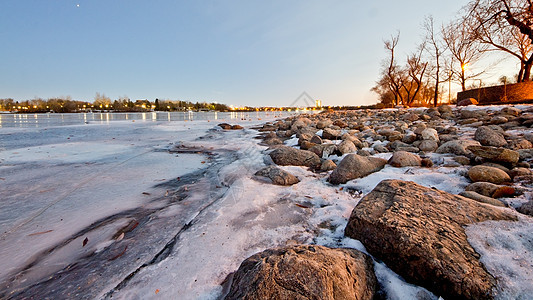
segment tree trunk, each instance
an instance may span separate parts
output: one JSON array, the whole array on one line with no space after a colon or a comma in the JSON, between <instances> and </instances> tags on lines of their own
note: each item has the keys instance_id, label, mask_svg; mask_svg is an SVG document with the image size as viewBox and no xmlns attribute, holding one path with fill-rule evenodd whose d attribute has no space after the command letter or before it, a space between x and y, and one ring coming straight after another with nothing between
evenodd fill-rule
<instances>
[{"instance_id":1,"label":"tree trunk","mask_svg":"<svg viewBox=\"0 0 533 300\"><path fill-rule=\"evenodd\" d=\"M465 73L463 68L462 70L461 73L461 85L462 91L465 91L466 90L466 86L465 81L466 81L465 77Z\"/></svg>"},{"instance_id":2,"label":"tree trunk","mask_svg":"<svg viewBox=\"0 0 533 300\"><path fill-rule=\"evenodd\" d=\"M523 80L524 69L525 67L523 62L521 62L520 70L517 77L517 82L522 82Z\"/></svg>"},{"instance_id":3,"label":"tree trunk","mask_svg":"<svg viewBox=\"0 0 533 300\"><path fill-rule=\"evenodd\" d=\"M436 78L435 87L434 95L434 99L433 103L434 107L436 107L438 106L438 102L439 86L439 68L437 68Z\"/></svg>"},{"instance_id":4,"label":"tree trunk","mask_svg":"<svg viewBox=\"0 0 533 300\"><path fill-rule=\"evenodd\" d=\"M531 80L531 72L532 64L529 62L525 64L524 68L524 72L522 80L522 82L526 82Z\"/></svg>"}]
</instances>

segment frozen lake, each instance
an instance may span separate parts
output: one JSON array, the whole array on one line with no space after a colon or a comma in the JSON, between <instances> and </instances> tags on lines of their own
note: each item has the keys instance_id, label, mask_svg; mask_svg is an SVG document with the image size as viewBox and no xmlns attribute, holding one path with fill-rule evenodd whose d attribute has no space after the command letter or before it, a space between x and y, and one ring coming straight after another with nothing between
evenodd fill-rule
<instances>
[{"instance_id":1,"label":"frozen lake","mask_svg":"<svg viewBox=\"0 0 533 300\"><path fill-rule=\"evenodd\" d=\"M155 258L162 260L161 251L207 206L228 190L229 184L217 181L218 172L238 158L236 153L241 147L252 144L255 130L228 132L213 129L217 123L226 122L250 126L280 117L280 113L178 113L125 113L0 115L0 265L0 298L30 296L57 298L72 296L87 298L102 297L114 289L128 275ZM206 179L208 173L216 177ZM247 143L238 145L239 139ZM207 136L209 141L198 139Z\"/></svg>"},{"instance_id":2,"label":"frozen lake","mask_svg":"<svg viewBox=\"0 0 533 300\"><path fill-rule=\"evenodd\" d=\"M232 120L270 118L273 116L287 116L292 113L286 112L199 112L188 111L184 112L147 112L113 113L107 112L99 113L71 113L17 114L0 114L0 128L12 127L25 128L43 128L53 126L80 125L81 124L108 124L114 121L169 121L203 121Z\"/></svg>"}]
</instances>

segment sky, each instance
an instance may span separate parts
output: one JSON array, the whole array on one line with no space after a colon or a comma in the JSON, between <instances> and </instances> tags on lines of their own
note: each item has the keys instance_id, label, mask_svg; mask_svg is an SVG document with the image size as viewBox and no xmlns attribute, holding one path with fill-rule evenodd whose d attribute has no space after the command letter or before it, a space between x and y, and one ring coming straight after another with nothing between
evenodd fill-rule
<instances>
[{"instance_id":1,"label":"sky","mask_svg":"<svg viewBox=\"0 0 533 300\"><path fill-rule=\"evenodd\" d=\"M378 97L370 90L379 76L380 63L387 55L383 47L383 40L400 31L399 53L404 56L420 42L423 34L421 26L425 16L432 15L437 24L450 21L466 1L388 0L378 1L340 0L336 1L314 0L201 0L197 1L159 0L1 0L0 8L0 97L21 100L69 96L76 100L93 101L96 93L104 94L112 99L126 96L132 99L162 99L216 102L239 106L288 106L304 92L326 105L363 105L375 103Z\"/></svg>"}]
</instances>

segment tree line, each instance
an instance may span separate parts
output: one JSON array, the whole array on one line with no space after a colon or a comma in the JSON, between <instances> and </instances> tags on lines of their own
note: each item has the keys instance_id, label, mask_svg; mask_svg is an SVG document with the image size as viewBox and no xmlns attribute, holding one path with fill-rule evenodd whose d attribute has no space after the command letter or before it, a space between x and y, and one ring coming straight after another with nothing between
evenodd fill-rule
<instances>
[{"instance_id":1,"label":"tree line","mask_svg":"<svg viewBox=\"0 0 533 300\"><path fill-rule=\"evenodd\" d=\"M232 109L227 105L214 102L194 102L188 101L155 99L153 102L146 99L132 101L126 96L120 97L116 100L112 100L104 94L97 93L93 102L74 100L69 96L45 99L37 98L31 100L17 101L11 98L0 99L0 111L4 111L26 113L44 113L48 112L65 113L96 111L135 112L158 111L176 111L199 110L222 111L228 111Z\"/></svg>"},{"instance_id":2,"label":"tree line","mask_svg":"<svg viewBox=\"0 0 533 300\"><path fill-rule=\"evenodd\" d=\"M504 83L531 81L531 69L533 65L533 0L472 0L461 9L457 18L448 23L437 26L431 16L425 18L422 24L423 36L422 41L401 62L397 50L400 39L400 31L383 42L388 57L382 61L379 78L371 90L378 94L380 102L385 105L411 105L437 106L443 95L443 84L447 82L456 84L465 92L468 83L478 79L480 88L482 83L479 77L499 62L496 58L484 69L474 70L470 68L481 60L495 58L492 54L496 52L520 62L515 78L500 77L499 82Z\"/></svg>"}]
</instances>

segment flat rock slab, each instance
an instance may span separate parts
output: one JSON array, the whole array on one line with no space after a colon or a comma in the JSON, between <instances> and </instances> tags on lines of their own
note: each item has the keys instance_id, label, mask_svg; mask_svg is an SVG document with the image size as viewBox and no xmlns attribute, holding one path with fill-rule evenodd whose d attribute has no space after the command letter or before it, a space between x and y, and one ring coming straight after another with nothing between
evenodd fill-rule
<instances>
[{"instance_id":1,"label":"flat rock slab","mask_svg":"<svg viewBox=\"0 0 533 300\"><path fill-rule=\"evenodd\" d=\"M471 151L475 155L483 158L493 162L499 162L515 164L519 161L520 156L518 152L504 148L499 147L483 146L468 146L467 149Z\"/></svg>"},{"instance_id":2,"label":"flat rock slab","mask_svg":"<svg viewBox=\"0 0 533 300\"><path fill-rule=\"evenodd\" d=\"M363 299L372 299L376 290L377 285L372 260L368 255L353 249L334 249L313 245L299 245L275 249L269 249L254 255L244 261L234 275L230 291L224 299Z\"/></svg>"},{"instance_id":3,"label":"flat rock slab","mask_svg":"<svg viewBox=\"0 0 533 300\"><path fill-rule=\"evenodd\" d=\"M420 285L447 299L493 299L492 289L497 285L494 278L479 261L479 256L467 241L464 225L489 220L517 220L514 216L502 209L479 203L463 197L421 186L412 182L397 180L384 180L370 193L363 198L353 210L345 231L346 236L362 241L369 253L382 260L393 270L410 282Z\"/></svg>"}]
</instances>

